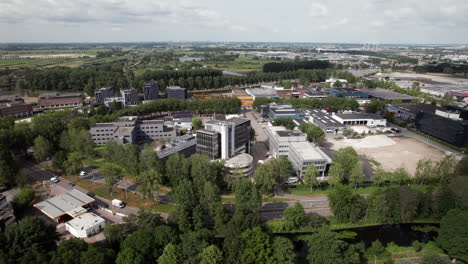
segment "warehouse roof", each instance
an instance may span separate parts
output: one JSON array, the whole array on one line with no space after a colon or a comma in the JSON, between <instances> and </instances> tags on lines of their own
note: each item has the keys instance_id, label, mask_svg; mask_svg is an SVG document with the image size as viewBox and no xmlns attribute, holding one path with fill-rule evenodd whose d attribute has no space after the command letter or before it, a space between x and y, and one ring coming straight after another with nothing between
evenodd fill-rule
<instances>
[{"instance_id":1,"label":"warehouse roof","mask_svg":"<svg viewBox=\"0 0 468 264\"><path fill-rule=\"evenodd\" d=\"M360 91L367 94L372 97L383 100L406 100L419 99L416 97L399 93L391 91L380 89L361 89Z\"/></svg>"},{"instance_id":2,"label":"warehouse roof","mask_svg":"<svg viewBox=\"0 0 468 264\"><path fill-rule=\"evenodd\" d=\"M75 217L86 212L86 210L82 207L95 201L94 199L79 191L75 189L73 189L60 195L55 196L49 199L36 204L34 206L49 217L55 219L63 215L67 214L71 216L71 217Z\"/></svg>"},{"instance_id":3,"label":"warehouse roof","mask_svg":"<svg viewBox=\"0 0 468 264\"><path fill-rule=\"evenodd\" d=\"M344 120L365 119L381 120L384 119L384 118L376 114L370 113L353 113L351 114L334 114L338 117Z\"/></svg>"}]
</instances>

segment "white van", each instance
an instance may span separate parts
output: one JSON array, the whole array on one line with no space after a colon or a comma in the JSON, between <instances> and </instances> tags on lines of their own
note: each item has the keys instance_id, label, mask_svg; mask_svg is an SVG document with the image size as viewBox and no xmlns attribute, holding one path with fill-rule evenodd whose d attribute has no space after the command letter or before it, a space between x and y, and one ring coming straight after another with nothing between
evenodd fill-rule
<instances>
[{"instance_id":1,"label":"white van","mask_svg":"<svg viewBox=\"0 0 468 264\"><path fill-rule=\"evenodd\" d=\"M122 201L117 199L113 199L112 201L112 205L120 208L123 208L125 205Z\"/></svg>"}]
</instances>

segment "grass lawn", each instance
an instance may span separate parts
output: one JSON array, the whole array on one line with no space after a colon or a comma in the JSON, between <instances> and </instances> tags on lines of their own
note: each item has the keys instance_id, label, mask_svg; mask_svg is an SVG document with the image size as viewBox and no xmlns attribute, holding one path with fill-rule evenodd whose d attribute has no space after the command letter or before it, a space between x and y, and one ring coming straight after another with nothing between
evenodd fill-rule
<instances>
[{"instance_id":1,"label":"grass lawn","mask_svg":"<svg viewBox=\"0 0 468 264\"><path fill-rule=\"evenodd\" d=\"M124 201L128 206L146 210L152 210L158 212L162 212L167 213L171 212L175 209L175 205L160 203L158 203L131 192L127 192L127 197L125 191L119 188L114 188L114 193L112 194L108 193L109 188L107 185L100 183L93 183L92 181L81 179L77 176L64 176L64 178L89 191L94 193L99 196L109 200L118 199Z\"/></svg>"}]
</instances>

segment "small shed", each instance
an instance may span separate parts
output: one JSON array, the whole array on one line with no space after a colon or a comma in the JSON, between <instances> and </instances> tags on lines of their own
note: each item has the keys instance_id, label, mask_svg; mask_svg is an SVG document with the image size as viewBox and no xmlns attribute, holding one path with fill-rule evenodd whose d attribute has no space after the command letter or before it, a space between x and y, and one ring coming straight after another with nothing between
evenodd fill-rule
<instances>
[{"instance_id":1,"label":"small shed","mask_svg":"<svg viewBox=\"0 0 468 264\"><path fill-rule=\"evenodd\" d=\"M73 235L78 238L83 238L87 237L92 236L104 230L105 220L93 213L86 213L76 217L65 224L67 230Z\"/></svg>"}]
</instances>

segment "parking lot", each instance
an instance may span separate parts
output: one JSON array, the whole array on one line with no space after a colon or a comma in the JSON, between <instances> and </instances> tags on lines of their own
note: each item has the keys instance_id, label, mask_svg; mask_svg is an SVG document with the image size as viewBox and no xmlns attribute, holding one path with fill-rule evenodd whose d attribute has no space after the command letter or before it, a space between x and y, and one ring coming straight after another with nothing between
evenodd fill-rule
<instances>
[{"instance_id":1,"label":"parking lot","mask_svg":"<svg viewBox=\"0 0 468 264\"><path fill-rule=\"evenodd\" d=\"M364 155L372 159L381 164L382 168L387 171L393 171L398 168L403 167L412 175L415 173L418 161L422 159L429 159L433 161L439 161L444 157L445 153L442 151L413 138L399 137L390 137L383 135L378 135L374 136L369 136L363 139L339 139L331 137L327 137L328 147L334 150L349 146L353 147L359 155Z\"/></svg>"}]
</instances>

